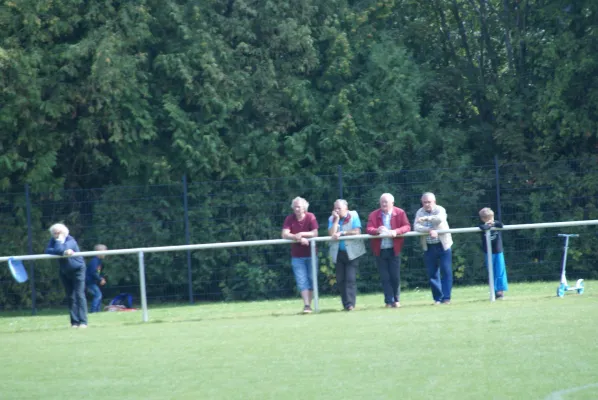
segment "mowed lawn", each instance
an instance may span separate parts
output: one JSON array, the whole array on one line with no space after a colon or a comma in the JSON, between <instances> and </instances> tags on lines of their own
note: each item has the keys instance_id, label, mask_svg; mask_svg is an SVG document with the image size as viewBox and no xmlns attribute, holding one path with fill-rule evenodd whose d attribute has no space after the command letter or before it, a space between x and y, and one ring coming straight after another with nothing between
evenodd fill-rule
<instances>
[{"instance_id":1,"label":"mowed lawn","mask_svg":"<svg viewBox=\"0 0 598 400\"><path fill-rule=\"evenodd\" d=\"M598 399L598 297L597 282L586 282L586 292L581 296L570 293L564 298L555 298L556 282L529 284L511 284L506 300L489 303L486 287L454 288L452 305L432 306L428 290L403 292L401 309L384 309L381 294L359 296L356 310L349 313L341 311L338 297L320 299L320 314L302 315L300 299L259 302L203 304L191 306L149 307L149 323L141 322L142 312L92 314L88 330L70 329L66 310L43 312L35 317L0 312L0 399L473 399Z\"/></svg>"}]
</instances>

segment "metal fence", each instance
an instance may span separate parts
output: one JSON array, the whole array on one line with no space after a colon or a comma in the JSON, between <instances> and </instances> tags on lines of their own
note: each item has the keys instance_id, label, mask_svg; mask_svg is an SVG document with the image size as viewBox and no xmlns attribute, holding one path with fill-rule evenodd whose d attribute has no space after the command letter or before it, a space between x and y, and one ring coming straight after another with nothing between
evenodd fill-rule
<instances>
[{"instance_id":1,"label":"metal fence","mask_svg":"<svg viewBox=\"0 0 598 400\"><path fill-rule=\"evenodd\" d=\"M111 249L242 241L279 238L284 217L291 213L290 202L296 195L306 198L320 225L320 234L325 235L328 217L336 198L347 198L351 209L357 210L365 227L369 212L377 208L380 194L388 191L395 196L395 204L406 211L411 221L420 205L420 195L427 190L436 193L438 203L447 209L451 228L476 226L479 222L477 211L490 205L505 224L522 224L555 221L587 220L597 218L598 166L595 159L536 164L500 164L496 159L492 164L462 168L350 173L339 167L333 174L221 181L192 182L182 177L180 183L169 185L127 186L71 190L49 193L30 193L27 187L0 193L0 220L6 234L0 246L0 255L39 254L49 239L47 228L54 222L65 222L83 250L92 250L95 243L104 243ZM295 291L288 250L284 245L246 248L215 249L198 252L154 253L147 255L147 293L149 302L237 300L294 296ZM504 234L505 252L510 281L558 280L562 244L555 230L511 231ZM27 290L15 284L5 269L0 270L0 309L54 306L62 301L63 293L57 278L56 266L47 260L27 262L32 281ZM461 234L453 247L455 285L484 284L487 278L479 236ZM136 292L139 286L136 255L122 255L104 260L109 283L104 290L106 299L121 292ZM582 234L580 240L572 243L570 252L571 274L582 273L588 278L598 277L594 262L598 241L594 227L575 227L567 232ZM417 240L407 238L402 256L402 286L408 288L426 286L425 270ZM378 275L373 258L369 254L360 261L359 290L363 292L379 291ZM326 245L318 246L320 290L324 293L336 293L333 267L327 256Z\"/></svg>"},{"instance_id":2,"label":"metal fence","mask_svg":"<svg viewBox=\"0 0 598 400\"><path fill-rule=\"evenodd\" d=\"M139 270L138 276L139 280L139 294L142 310L142 320L146 323L149 319L148 313L147 298L146 269L145 258L147 254L183 251L219 249L228 249L283 245L287 245L294 242L288 240L280 239L276 240L262 240L189 245L152 247L128 249L120 249L108 251L77 252L78 256L88 257L99 255L137 255ZM585 221L570 221L550 223L507 225L500 229L505 231L516 230L559 228L592 227L598 225L598 220L587 220ZM315 311L319 312L319 276L316 247L318 242L328 242L333 240L328 236L309 239L311 254L311 269L314 286L313 290L314 296ZM495 301L491 253L487 253L487 275L489 282L490 301ZM45 260L63 258L44 254L24 256L14 256L18 260ZM441 233L479 233L479 229L474 227L442 230L437 231ZM348 236L343 240L367 240L373 237L367 234ZM483 234L488 249L491 249L490 229ZM425 235L427 233L415 232L409 232L402 235L404 237L415 237ZM0 262L8 262L9 257L0 257ZM563 265L565 263L567 253L564 253ZM385 235L375 237L391 237Z\"/></svg>"}]
</instances>

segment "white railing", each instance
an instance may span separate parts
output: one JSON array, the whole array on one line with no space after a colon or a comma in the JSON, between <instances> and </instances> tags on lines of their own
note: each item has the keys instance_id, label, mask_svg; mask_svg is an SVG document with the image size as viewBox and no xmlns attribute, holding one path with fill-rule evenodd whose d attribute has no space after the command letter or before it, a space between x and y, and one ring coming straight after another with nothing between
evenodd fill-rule
<instances>
[{"instance_id":1,"label":"white railing","mask_svg":"<svg viewBox=\"0 0 598 400\"><path fill-rule=\"evenodd\" d=\"M100 255L138 254L140 281L140 291L142 310L142 319L145 323L149 320L148 316L145 277L144 253L218 249L240 247L248 247L270 245L290 244L294 242L286 239L275 239L273 240L264 240L186 245L150 247L96 251L77 252L74 256L90 257ZM514 230L548 228L598 225L598 220L584 220L576 221L541 223L529 224L505 225L501 228L496 228L486 231L486 239L487 246L489 250L490 230ZM314 311L319 312L319 302L317 277L316 242L327 242L333 239L329 236L323 236L309 239L311 249L312 265L312 274L314 289ZM0 262L12 259L25 261L31 260L68 258L72 256L57 256L45 254L37 254L35 255L24 255L0 257ZM494 301L494 293L492 271L492 259L491 252L487 252L490 293L490 301ZM477 226L468 228L459 228L443 230L438 230L438 233L464 233L481 232ZM371 239L376 238L390 237L390 235L373 236L368 234L360 234L362 235L343 236L343 240ZM398 236L405 237L428 235L424 232L416 232L412 231Z\"/></svg>"}]
</instances>

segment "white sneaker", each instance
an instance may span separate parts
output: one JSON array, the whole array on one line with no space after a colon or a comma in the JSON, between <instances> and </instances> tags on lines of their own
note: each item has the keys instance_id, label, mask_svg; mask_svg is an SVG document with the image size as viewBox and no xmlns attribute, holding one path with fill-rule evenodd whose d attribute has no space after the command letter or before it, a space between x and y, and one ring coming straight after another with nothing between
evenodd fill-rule
<instances>
[{"instance_id":1,"label":"white sneaker","mask_svg":"<svg viewBox=\"0 0 598 400\"><path fill-rule=\"evenodd\" d=\"M88 327L86 324L81 324L80 323L79 328L84 329Z\"/></svg>"}]
</instances>

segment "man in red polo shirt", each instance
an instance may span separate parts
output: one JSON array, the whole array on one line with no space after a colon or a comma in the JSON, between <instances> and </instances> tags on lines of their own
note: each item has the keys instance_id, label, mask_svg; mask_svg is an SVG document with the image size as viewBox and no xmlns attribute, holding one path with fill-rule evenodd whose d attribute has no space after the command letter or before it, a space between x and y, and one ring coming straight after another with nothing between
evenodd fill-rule
<instances>
[{"instance_id":1,"label":"man in red polo shirt","mask_svg":"<svg viewBox=\"0 0 598 400\"><path fill-rule=\"evenodd\" d=\"M396 308L400 307L400 253L402 249L404 237L396 237L405 233L411 231L411 226L404 210L394 206L394 196L389 193L383 193L380 198L380 208L370 213L367 225L367 233L371 235L385 235L385 238L371 240L371 247L375 257L379 272L384 293L384 299L386 307L391 308Z\"/></svg>"}]
</instances>

